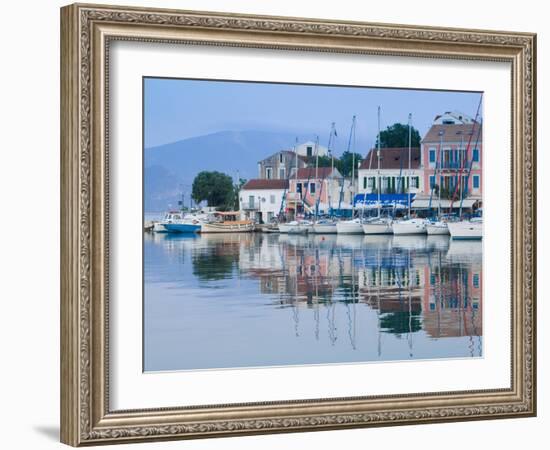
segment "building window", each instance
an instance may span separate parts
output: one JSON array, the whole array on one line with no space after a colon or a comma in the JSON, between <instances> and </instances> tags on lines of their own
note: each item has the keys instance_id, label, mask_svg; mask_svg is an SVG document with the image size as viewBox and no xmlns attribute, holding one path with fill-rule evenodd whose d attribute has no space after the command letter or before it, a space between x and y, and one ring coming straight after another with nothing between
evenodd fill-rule
<instances>
[{"instance_id":1,"label":"building window","mask_svg":"<svg viewBox=\"0 0 550 450\"><path fill-rule=\"evenodd\" d=\"M276 199L274 194L271 194L270 197L270 202L271 204L275 204Z\"/></svg>"},{"instance_id":2,"label":"building window","mask_svg":"<svg viewBox=\"0 0 550 450\"><path fill-rule=\"evenodd\" d=\"M271 179L272 177L272 169L271 167L267 167L266 170L266 179Z\"/></svg>"},{"instance_id":3,"label":"building window","mask_svg":"<svg viewBox=\"0 0 550 450\"><path fill-rule=\"evenodd\" d=\"M297 188L296 191L298 193L302 193L302 183L297 183L296 188Z\"/></svg>"},{"instance_id":4,"label":"building window","mask_svg":"<svg viewBox=\"0 0 550 450\"><path fill-rule=\"evenodd\" d=\"M279 163L282 163L280 164L284 163L284 157L283 153L280 153L279 156Z\"/></svg>"},{"instance_id":5,"label":"building window","mask_svg":"<svg viewBox=\"0 0 550 450\"><path fill-rule=\"evenodd\" d=\"M373 189L377 188L376 187L376 177L369 177L369 187Z\"/></svg>"},{"instance_id":6,"label":"building window","mask_svg":"<svg viewBox=\"0 0 550 450\"><path fill-rule=\"evenodd\" d=\"M435 186L435 177L436 176L432 175L430 177L430 189L433 189Z\"/></svg>"},{"instance_id":7,"label":"building window","mask_svg":"<svg viewBox=\"0 0 550 450\"><path fill-rule=\"evenodd\" d=\"M311 146L307 146L306 150L307 152L307 156L309 157L313 156L313 147Z\"/></svg>"},{"instance_id":8,"label":"building window","mask_svg":"<svg viewBox=\"0 0 550 450\"><path fill-rule=\"evenodd\" d=\"M435 163L436 159L436 150L434 149L429 149L429 162L431 163Z\"/></svg>"},{"instance_id":9,"label":"building window","mask_svg":"<svg viewBox=\"0 0 550 450\"><path fill-rule=\"evenodd\" d=\"M479 179L479 175L474 175L473 178L473 188L475 189L479 189L480 180Z\"/></svg>"},{"instance_id":10,"label":"building window","mask_svg":"<svg viewBox=\"0 0 550 450\"><path fill-rule=\"evenodd\" d=\"M475 273L473 276L473 284L474 288L479 288L480 282L479 284L480 278L478 273Z\"/></svg>"},{"instance_id":11,"label":"building window","mask_svg":"<svg viewBox=\"0 0 550 450\"><path fill-rule=\"evenodd\" d=\"M316 190L316 184L314 183L310 183L310 192L311 194L315 194Z\"/></svg>"},{"instance_id":12,"label":"building window","mask_svg":"<svg viewBox=\"0 0 550 450\"><path fill-rule=\"evenodd\" d=\"M363 189L366 189L367 187L367 177L363 177Z\"/></svg>"},{"instance_id":13,"label":"building window","mask_svg":"<svg viewBox=\"0 0 550 450\"><path fill-rule=\"evenodd\" d=\"M479 162L479 149L475 148L473 150L473 155L472 157L474 162Z\"/></svg>"},{"instance_id":14,"label":"building window","mask_svg":"<svg viewBox=\"0 0 550 450\"><path fill-rule=\"evenodd\" d=\"M250 195L249 198L249 209L254 209L255 197L252 195Z\"/></svg>"},{"instance_id":15,"label":"building window","mask_svg":"<svg viewBox=\"0 0 550 450\"><path fill-rule=\"evenodd\" d=\"M284 167L279 169L279 179L285 179L285 169Z\"/></svg>"}]
</instances>

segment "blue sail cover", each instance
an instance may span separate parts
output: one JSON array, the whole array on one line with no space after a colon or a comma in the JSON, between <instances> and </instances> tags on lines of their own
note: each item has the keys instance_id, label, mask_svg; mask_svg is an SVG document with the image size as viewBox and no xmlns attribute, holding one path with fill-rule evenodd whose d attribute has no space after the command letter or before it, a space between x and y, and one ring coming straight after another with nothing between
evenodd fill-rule
<instances>
[{"instance_id":1,"label":"blue sail cover","mask_svg":"<svg viewBox=\"0 0 550 450\"><path fill-rule=\"evenodd\" d=\"M381 194L380 197L381 208L408 208L409 196L411 205L415 197L415 194ZM371 209L378 208L378 194L375 193L371 194L356 194L354 200L354 206L359 209Z\"/></svg>"}]
</instances>

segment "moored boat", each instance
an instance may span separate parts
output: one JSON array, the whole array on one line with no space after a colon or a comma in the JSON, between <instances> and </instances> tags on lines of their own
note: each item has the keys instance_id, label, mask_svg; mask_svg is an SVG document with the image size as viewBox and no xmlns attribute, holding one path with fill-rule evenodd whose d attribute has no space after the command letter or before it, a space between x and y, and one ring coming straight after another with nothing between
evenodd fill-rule
<instances>
[{"instance_id":1,"label":"moored boat","mask_svg":"<svg viewBox=\"0 0 550 450\"><path fill-rule=\"evenodd\" d=\"M215 212L214 215L216 216L217 220L210 221L202 224L201 229L201 233L227 233L250 232L254 230L255 224L250 220L238 220L239 212L237 211L231 211L229 212Z\"/></svg>"},{"instance_id":2,"label":"moored boat","mask_svg":"<svg viewBox=\"0 0 550 450\"><path fill-rule=\"evenodd\" d=\"M393 222L392 227L394 235L415 234L426 234L426 220L422 219L414 218L415 219L410 219L398 221Z\"/></svg>"},{"instance_id":3,"label":"moored boat","mask_svg":"<svg viewBox=\"0 0 550 450\"><path fill-rule=\"evenodd\" d=\"M359 218L348 220L344 220L337 222L336 227L338 234L363 234L363 229L361 221Z\"/></svg>"},{"instance_id":4,"label":"moored boat","mask_svg":"<svg viewBox=\"0 0 550 450\"><path fill-rule=\"evenodd\" d=\"M152 231L157 232L166 232L168 231L165 226L167 224L177 223L183 221L183 212L179 211L169 211L165 213L165 214L162 220L158 222L153 223Z\"/></svg>"},{"instance_id":5,"label":"moored boat","mask_svg":"<svg viewBox=\"0 0 550 450\"><path fill-rule=\"evenodd\" d=\"M312 232L316 234L337 234L337 223L332 220L328 220L323 219L318 221L313 224L312 228Z\"/></svg>"},{"instance_id":6,"label":"moored boat","mask_svg":"<svg viewBox=\"0 0 550 450\"><path fill-rule=\"evenodd\" d=\"M426 225L426 231L428 235L449 235L448 223L446 222L441 221L437 221L435 222L428 222Z\"/></svg>"},{"instance_id":7,"label":"moored boat","mask_svg":"<svg viewBox=\"0 0 550 450\"><path fill-rule=\"evenodd\" d=\"M201 231L201 224L197 223L197 224L182 222L178 222L176 223L165 223L164 226L165 230L170 233L197 233Z\"/></svg>"},{"instance_id":8,"label":"moored boat","mask_svg":"<svg viewBox=\"0 0 550 450\"><path fill-rule=\"evenodd\" d=\"M472 218L474 219L460 221L456 222L450 222L448 226L451 237L454 240L481 240L483 233L483 222L481 218Z\"/></svg>"},{"instance_id":9,"label":"moored boat","mask_svg":"<svg viewBox=\"0 0 550 450\"><path fill-rule=\"evenodd\" d=\"M377 217L372 219L369 219L363 222L362 226L364 234L370 235L379 234L393 234L392 223L392 219L384 217Z\"/></svg>"}]
</instances>

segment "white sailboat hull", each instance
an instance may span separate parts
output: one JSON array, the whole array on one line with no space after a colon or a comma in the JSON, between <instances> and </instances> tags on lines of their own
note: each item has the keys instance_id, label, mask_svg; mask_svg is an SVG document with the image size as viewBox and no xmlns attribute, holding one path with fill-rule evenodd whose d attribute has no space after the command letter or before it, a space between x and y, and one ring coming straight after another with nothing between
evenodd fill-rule
<instances>
[{"instance_id":1,"label":"white sailboat hull","mask_svg":"<svg viewBox=\"0 0 550 450\"><path fill-rule=\"evenodd\" d=\"M393 234L393 231L391 222L373 222L371 223L364 223L362 226L364 234L370 235L373 234Z\"/></svg>"},{"instance_id":2,"label":"white sailboat hull","mask_svg":"<svg viewBox=\"0 0 550 450\"><path fill-rule=\"evenodd\" d=\"M416 219L410 219L412 220L399 221L393 222L392 227L394 235L403 235L422 234L426 234L426 224L424 220Z\"/></svg>"},{"instance_id":3,"label":"white sailboat hull","mask_svg":"<svg viewBox=\"0 0 550 450\"><path fill-rule=\"evenodd\" d=\"M312 232L316 234L336 234L337 232L337 227L335 223L333 224L314 224L312 227Z\"/></svg>"},{"instance_id":4,"label":"white sailboat hull","mask_svg":"<svg viewBox=\"0 0 550 450\"><path fill-rule=\"evenodd\" d=\"M361 222L357 220L358 221L352 220L354 221L341 221L337 223L336 228L338 234L363 234L363 228Z\"/></svg>"},{"instance_id":5,"label":"white sailboat hull","mask_svg":"<svg viewBox=\"0 0 550 450\"><path fill-rule=\"evenodd\" d=\"M290 223L279 224L279 232L285 234L304 234L312 232L313 228L311 224L307 223L288 222Z\"/></svg>"},{"instance_id":6,"label":"white sailboat hull","mask_svg":"<svg viewBox=\"0 0 550 450\"><path fill-rule=\"evenodd\" d=\"M461 221L459 222L450 222L448 226L451 237L454 240L481 240L483 232L483 222L465 221Z\"/></svg>"},{"instance_id":7,"label":"white sailboat hull","mask_svg":"<svg viewBox=\"0 0 550 450\"><path fill-rule=\"evenodd\" d=\"M449 231L447 223L442 222L438 222L436 223L430 223L426 225L426 230L428 235L449 235Z\"/></svg>"}]
</instances>

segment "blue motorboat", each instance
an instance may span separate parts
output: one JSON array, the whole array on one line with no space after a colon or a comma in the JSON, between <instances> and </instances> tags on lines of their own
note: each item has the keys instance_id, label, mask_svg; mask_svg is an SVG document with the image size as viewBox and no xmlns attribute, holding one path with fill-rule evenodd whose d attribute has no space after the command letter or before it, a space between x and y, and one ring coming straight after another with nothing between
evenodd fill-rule
<instances>
[{"instance_id":1,"label":"blue motorboat","mask_svg":"<svg viewBox=\"0 0 550 450\"><path fill-rule=\"evenodd\" d=\"M200 232L201 228L201 224L185 223L179 222L181 223L164 223L163 225L167 232L172 233L195 233Z\"/></svg>"}]
</instances>

